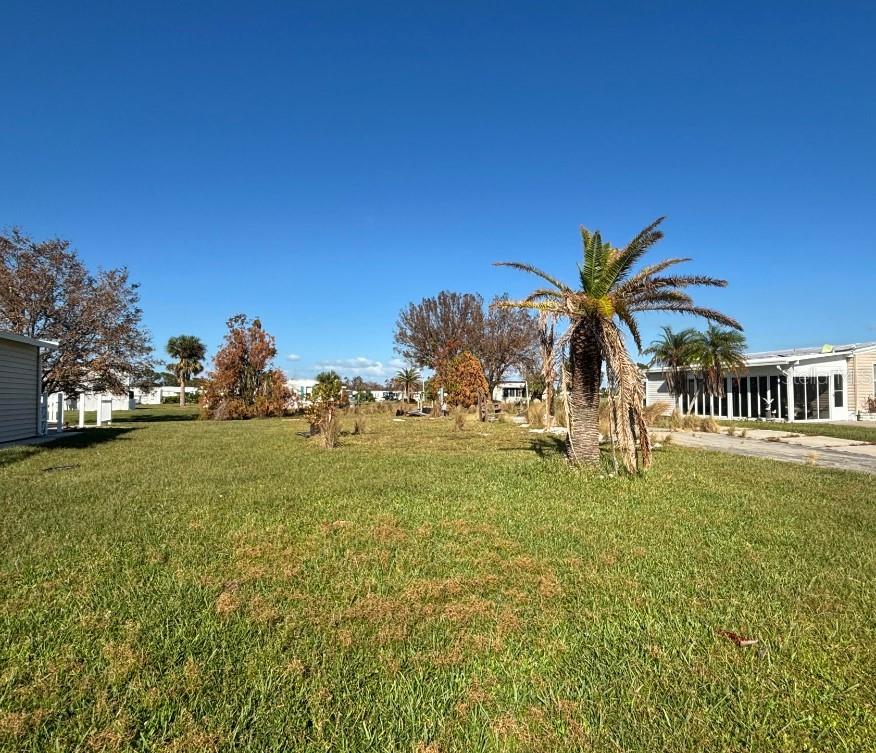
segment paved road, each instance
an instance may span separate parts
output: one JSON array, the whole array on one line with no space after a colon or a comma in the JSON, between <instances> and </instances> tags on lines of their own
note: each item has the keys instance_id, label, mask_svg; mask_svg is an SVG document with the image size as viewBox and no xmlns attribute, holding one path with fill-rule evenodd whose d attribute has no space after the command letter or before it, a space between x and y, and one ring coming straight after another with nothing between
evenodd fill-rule
<instances>
[{"instance_id":1,"label":"paved road","mask_svg":"<svg viewBox=\"0 0 876 753\"><path fill-rule=\"evenodd\" d=\"M765 434L774 434L779 441L768 441L764 438L729 436L725 434L671 432L672 444L721 451L745 456L762 457L781 461L815 465L830 468L858 471L876 475L876 445L869 445L843 440L838 444L834 438L812 436L782 439L782 432L761 432ZM657 430L652 433L655 441L662 442L668 432Z\"/></svg>"}]
</instances>

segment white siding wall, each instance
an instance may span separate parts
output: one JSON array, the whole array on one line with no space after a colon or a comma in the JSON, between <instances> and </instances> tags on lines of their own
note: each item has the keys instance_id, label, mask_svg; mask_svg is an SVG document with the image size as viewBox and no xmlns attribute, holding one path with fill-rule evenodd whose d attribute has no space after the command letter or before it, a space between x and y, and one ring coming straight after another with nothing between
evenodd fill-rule
<instances>
[{"instance_id":1,"label":"white siding wall","mask_svg":"<svg viewBox=\"0 0 876 753\"><path fill-rule=\"evenodd\" d=\"M666 402L668 407L664 414L668 415L672 413L674 408L674 401L668 389L667 383L662 374L648 373L646 381L646 405L652 405L658 402Z\"/></svg>"},{"instance_id":2,"label":"white siding wall","mask_svg":"<svg viewBox=\"0 0 876 753\"><path fill-rule=\"evenodd\" d=\"M35 436L38 432L39 349L32 345L5 340L0 340L0 442L10 441Z\"/></svg>"}]
</instances>

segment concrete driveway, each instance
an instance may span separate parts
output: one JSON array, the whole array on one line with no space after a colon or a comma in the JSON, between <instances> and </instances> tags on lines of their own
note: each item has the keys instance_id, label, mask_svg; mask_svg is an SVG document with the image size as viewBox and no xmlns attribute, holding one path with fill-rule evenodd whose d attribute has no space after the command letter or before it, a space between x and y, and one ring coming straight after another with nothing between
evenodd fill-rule
<instances>
[{"instance_id":1,"label":"concrete driveway","mask_svg":"<svg viewBox=\"0 0 876 753\"><path fill-rule=\"evenodd\" d=\"M787 432L756 429L747 430L745 437L729 436L725 430L718 434L681 431L670 432L659 429L652 429L652 439L663 443L670 434L672 443L681 446L721 451L741 455L814 465L823 467L863 472L876 475L876 445L863 443L852 440L829 437L800 435L792 436Z\"/></svg>"}]
</instances>

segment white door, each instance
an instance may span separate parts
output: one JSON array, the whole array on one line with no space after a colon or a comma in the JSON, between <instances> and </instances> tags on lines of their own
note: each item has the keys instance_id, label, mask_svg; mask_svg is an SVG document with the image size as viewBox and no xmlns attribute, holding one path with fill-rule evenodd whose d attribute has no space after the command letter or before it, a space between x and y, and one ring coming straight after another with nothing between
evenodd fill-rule
<instances>
[{"instance_id":1,"label":"white door","mask_svg":"<svg viewBox=\"0 0 876 753\"><path fill-rule=\"evenodd\" d=\"M845 374L833 374L829 376L830 382L830 416L831 420L844 420L849 418L847 404L847 382Z\"/></svg>"}]
</instances>

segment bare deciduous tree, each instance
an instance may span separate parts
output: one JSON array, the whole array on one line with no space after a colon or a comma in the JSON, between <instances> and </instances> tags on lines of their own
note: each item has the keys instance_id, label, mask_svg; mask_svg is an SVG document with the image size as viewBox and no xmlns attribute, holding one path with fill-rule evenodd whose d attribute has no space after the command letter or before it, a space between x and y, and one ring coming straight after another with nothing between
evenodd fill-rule
<instances>
[{"instance_id":1,"label":"bare deciduous tree","mask_svg":"<svg viewBox=\"0 0 876 753\"><path fill-rule=\"evenodd\" d=\"M466 350L474 352L483 335L484 327L483 298L477 294L443 291L433 298L425 298L419 303L411 303L400 312L396 325L395 342L397 351L408 361L419 366L435 369L440 358L451 358Z\"/></svg>"},{"instance_id":2,"label":"bare deciduous tree","mask_svg":"<svg viewBox=\"0 0 876 753\"><path fill-rule=\"evenodd\" d=\"M523 372L526 366L535 356L539 336L538 327L535 320L527 311L503 306L508 300L508 295L494 298L484 319L484 329L479 342L473 351L480 360L491 393L509 370L516 369Z\"/></svg>"},{"instance_id":3,"label":"bare deciduous tree","mask_svg":"<svg viewBox=\"0 0 876 753\"><path fill-rule=\"evenodd\" d=\"M511 368L521 368L532 356L537 346L538 329L530 313L501 305L508 300L506 295L495 298L485 313L483 299L479 294L443 291L433 298L425 298L419 303L411 303L400 313L396 325L396 350L408 360L419 366L436 369L440 361L449 361L466 350L481 362L490 392Z\"/></svg>"},{"instance_id":4,"label":"bare deciduous tree","mask_svg":"<svg viewBox=\"0 0 876 753\"><path fill-rule=\"evenodd\" d=\"M58 341L59 348L45 356L42 386L45 392L62 391L75 394L87 389L106 389L117 394L125 393L131 381L140 377L151 367L149 333L141 324L138 285L130 283L126 268L102 270L95 275L90 274L69 241L58 238L37 242L15 228L0 235L0 327L25 336Z\"/></svg>"}]
</instances>

